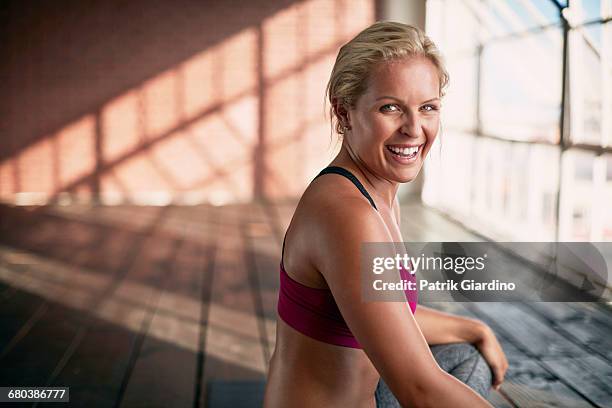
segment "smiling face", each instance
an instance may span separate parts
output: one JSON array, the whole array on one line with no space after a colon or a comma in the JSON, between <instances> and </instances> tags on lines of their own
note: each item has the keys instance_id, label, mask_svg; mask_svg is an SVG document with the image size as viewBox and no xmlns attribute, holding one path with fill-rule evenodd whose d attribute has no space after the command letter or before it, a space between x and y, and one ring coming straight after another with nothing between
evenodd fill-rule
<instances>
[{"instance_id":1,"label":"smiling face","mask_svg":"<svg viewBox=\"0 0 612 408\"><path fill-rule=\"evenodd\" d=\"M368 167L370 171L385 179L396 182L407 182L412 180L418 175L424 160L434 141L439 129L440 93L440 82L436 67L429 59L422 57L410 57L404 59L378 64L368 79L368 87L356 102L355 107L349 110L346 115L350 130L345 136L345 142L352 156Z\"/></svg>"}]
</instances>

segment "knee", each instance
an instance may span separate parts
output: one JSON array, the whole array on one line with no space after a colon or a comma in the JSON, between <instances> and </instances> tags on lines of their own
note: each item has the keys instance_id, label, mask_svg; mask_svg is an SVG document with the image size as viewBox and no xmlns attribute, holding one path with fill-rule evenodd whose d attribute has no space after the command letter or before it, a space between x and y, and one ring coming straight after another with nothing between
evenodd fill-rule
<instances>
[{"instance_id":1,"label":"knee","mask_svg":"<svg viewBox=\"0 0 612 408\"><path fill-rule=\"evenodd\" d=\"M480 353L476 347L469 343L452 343L448 344L444 344L431 346L431 350L439 365L446 371L451 371L456 367L461 365L467 360L475 358L475 356L480 355Z\"/></svg>"},{"instance_id":2,"label":"knee","mask_svg":"<svg viewBox=\"0 0 612 408\"><path fill-rule=\"evenodd\" d=\"M465 381L465 383L485 398L488 396L490 389L492 385L493 377L492 371L489 365L480 352L474 347L475 352L470 362L471 366L469 373Z\"/></svg>"},{"instance_id":3,"label":"knee","mask_svg":"<svg viewBox=\"0 0 612 408\"><path fill-rule=\"evenodd\" d=\"M492 384L492 373L488 364L477 348L471 344L467 343L456 343L431 347L432 351L442 369L448 372L452 375L472 388L480 394L486 397Z\"/></svg>"}]
</instances>

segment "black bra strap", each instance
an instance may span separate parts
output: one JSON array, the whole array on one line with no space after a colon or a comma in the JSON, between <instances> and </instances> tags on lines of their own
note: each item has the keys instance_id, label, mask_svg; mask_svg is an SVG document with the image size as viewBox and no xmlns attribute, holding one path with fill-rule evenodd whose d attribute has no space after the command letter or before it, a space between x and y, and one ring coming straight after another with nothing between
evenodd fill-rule
<instances>
[{"instance_id":1,"label":"black bra strap","mask_svg":"<svg viewBox=\"0 0 612 408\"><path fill-rule=\"evenodd\" d=\"M367 191L360 181L358 180L356 176L349 171L341 167L334 166L330 166L323 169L315 178L315 179L322 175L332 173L341 175L345 177L351 181L368 200L373 207L377 210L377 208L372 198Z\"/></svg>"},{"instance_id":2,"label":"black bra strap","mask_svg":"<svg viewBox=\"0 0 612 408\"><path fill-rule=\"evenodd\" d=\"M284 252L286 237L286 231L283 240L281 255L281 264L284 270Z\"/></svg>"}]
</instances>

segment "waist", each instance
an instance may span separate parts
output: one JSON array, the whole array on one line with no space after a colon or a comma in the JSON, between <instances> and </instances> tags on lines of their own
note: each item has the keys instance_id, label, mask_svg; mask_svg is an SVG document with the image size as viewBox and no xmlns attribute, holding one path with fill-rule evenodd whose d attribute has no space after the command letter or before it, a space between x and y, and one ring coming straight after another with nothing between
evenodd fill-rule
<instances>
[{"instance_id":1,"label":"waist","mask_svg":"<svg viewBox=\"0 0 612 408\"><path fill-rule=\"evenodd\" d=\"M305 395L324 396L323 400L337 401L341 398L347 402L363 401L373 397L380 376L366 354L360 349L334 346L301 335L280 320L277 327L277 343L270 367L269 376L269 381L284 391L302 399ZM328 406L357 406L354 404L340 404L336 402Z\"/></svg>"}]
</instances>

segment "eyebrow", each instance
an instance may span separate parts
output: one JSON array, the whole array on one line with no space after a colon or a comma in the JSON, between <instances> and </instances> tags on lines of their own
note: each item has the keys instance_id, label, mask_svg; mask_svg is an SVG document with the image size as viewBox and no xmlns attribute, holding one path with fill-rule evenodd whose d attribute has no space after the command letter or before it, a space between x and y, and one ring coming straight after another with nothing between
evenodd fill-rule
<instances>
[{"instance_id":1,"label":"eyebrow","mask_svg":"<svg viewBox=\"0 0 612 408\"><path fill-rule=\"evenodd\" d=\"M390 96L381 96L376 99L376 101L378 101L382 99L392 99L397 101L401 103L405 103L402 100L396 97ZM438 101L441 99L438 97L437 97L430 99L420 103L422 104L426 104L425 103L436 101Z\"/></svg>"}]
</instances>

